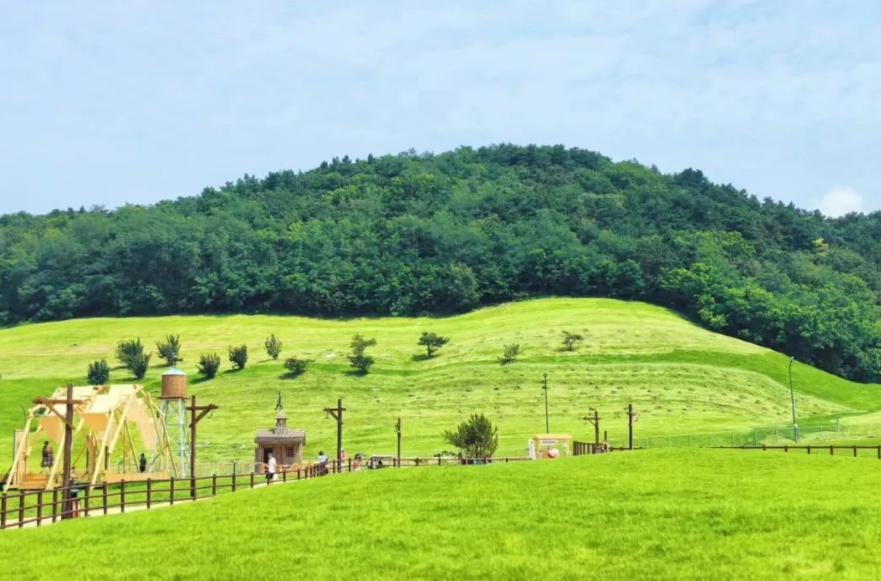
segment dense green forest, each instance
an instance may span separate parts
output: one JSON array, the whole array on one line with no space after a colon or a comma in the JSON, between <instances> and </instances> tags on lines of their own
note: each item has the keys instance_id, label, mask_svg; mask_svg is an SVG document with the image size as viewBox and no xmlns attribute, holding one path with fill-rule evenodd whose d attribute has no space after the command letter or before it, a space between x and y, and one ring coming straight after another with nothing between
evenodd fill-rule
<instances>
[{"instance_id":1,"label":"dense green forest","mask_svg":"<svg viewBox=\"0 0 881 581\"><path fill-rule=\"evenodd\" d=\"M462 312L480 305L539 295L605 296L648 301L677 308L707 327L786 352L803 361L856 380L879 380L881 369L881 213L849 216L836 220L767 199L761 200L729 185L715 185L696 169L668 175L634 162L616 162L591 151L553 147L500 145L476 149L466 147L440 155L410 153L357 160L335 159L307 172L280 171L261 180L250 176L200 194L146 207L57 211L39 217L22 213L0 217L0 324L90 316L225 312L267 312L338 316Z\"/></svg>"}]
</instances>

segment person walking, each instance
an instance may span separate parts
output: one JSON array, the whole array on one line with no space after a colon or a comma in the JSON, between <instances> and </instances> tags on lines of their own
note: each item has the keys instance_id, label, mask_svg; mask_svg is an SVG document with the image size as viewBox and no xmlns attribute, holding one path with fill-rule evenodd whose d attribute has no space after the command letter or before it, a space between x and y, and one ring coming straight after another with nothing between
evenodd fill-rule
<instances>
[{"instance_id":1,"label":"person walking","mask_svg":"<svg viewBox=\"0 0 881 581\"><path fill-rule=\"evenodd\" d=\"M268 456L267 466L266 473L266 480L268 485L274 480L277 466L277 462L273 454L271 452Z\"/></svg>"},{"instance_id":2,"label":"person walking","mask_svg":"<svg viewBox=\"0 0 881 581\"><path fill-rule=\"evenodd\" d=\"M318 457L319 471L319 475L325 475L327 472L327 464L329 459L327 455L326 455L324 451L320 451Z\"/></svg>"}]
</instances>

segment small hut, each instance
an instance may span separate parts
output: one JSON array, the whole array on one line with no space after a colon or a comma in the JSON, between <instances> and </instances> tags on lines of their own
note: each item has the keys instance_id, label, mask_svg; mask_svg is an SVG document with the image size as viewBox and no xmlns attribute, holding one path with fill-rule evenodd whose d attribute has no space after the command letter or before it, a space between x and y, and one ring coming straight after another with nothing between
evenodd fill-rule
<instances>
[{"instance_id":1,"label":"small hut","mask_svg":"<svg viewBox=\"0 0 881 581\"><path fill-rule=\"evenodd\" d=\"M258 430L255 440L257 447L255 454L255 472L263 473L270 453L274 455L279 468L292 466L298 464L302 461L302 449L305 445L305 430L287 428L287 417L283 410L279 410L276 416L276 424L273 429L265 430Z\"/></svg>"}]
</instances>

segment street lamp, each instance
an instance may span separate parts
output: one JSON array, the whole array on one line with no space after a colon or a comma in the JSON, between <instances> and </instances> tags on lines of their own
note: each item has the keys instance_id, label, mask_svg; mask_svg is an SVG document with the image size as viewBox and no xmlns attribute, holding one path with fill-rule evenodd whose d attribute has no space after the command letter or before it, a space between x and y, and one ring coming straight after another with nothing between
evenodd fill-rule
<instances>
[{"instance_id":1,"label":"street lamp","mask_svg":"<svg viewBox=\"0 0 881 581\"><path fill-rule=\"evenodd\" d=\"M792 421L793 429L794 442L798 444L799 436L796 414L796 406L793 386L792 373L792 369L795 358L791 356L789 363L789 381L791 396Z\"/></svg>"},{"instance_id":2,"label":"street lamp","mask_svg":"<svg viewBox=\"0 0 881 581\"><path fill-rule=\"evenodd\" d=\"M544 372L543 377L543 387L545 399L545 404L546 426L546 433L550 433L549 428L548 400L548 387L547 380L548 374Z\"/></svg>"}]
</instances>

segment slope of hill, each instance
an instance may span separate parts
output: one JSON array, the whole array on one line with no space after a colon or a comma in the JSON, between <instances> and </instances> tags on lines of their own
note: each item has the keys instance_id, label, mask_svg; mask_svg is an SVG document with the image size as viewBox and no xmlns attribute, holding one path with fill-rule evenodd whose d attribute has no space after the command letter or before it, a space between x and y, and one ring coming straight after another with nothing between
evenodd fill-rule
<instances>
[{"instance_id":1,"label":"slope of hill","mask_svg":"<svg viewBox=\"0 0 881 581\"><path fill-rule=\"evenodd\" d=\"M545 427L542 373L549 373L550 429L587 437L591 430L580 419L591 405L601 410L610 437L620 442L626 435L625 405L632 402L641 415L636 428L638 436L746 429L756 426L786 424L789 420L788 357L749 343L706 331L669 310L647 304L606 299L541 299L507 304L448 318L368 318L333 320L257 315L95 319L25 325L0 331L0 433L8 434L23 421L18 407L68 381L83 383L87 364L102 357L112 362L117 341L139 336L148 347L168 333L181 334L183 367L191 376L191 394L220 405L220 411L199 427L201 460L249 460L252 456L254 430L272 426L277 392L281 390L290 425L307 428L309 457L334 447L335 425L321 410L343 396L347 407L345 437L348 452L394 451L396 417L403 418L405 455L428 455L447 449L439 434L474 412L484 412L500 425L501 455L523 455L527 438ZM881 387L852 383L797 362L794 377L800 421L822 421L881 409ZM194 372L199 353L218 352L226 363L227 345L248 344L252 359L243 372L222 371L214 380L200 381ZM263 349L263 340L273 332L285 342L282 358L296 355L314 360L306 373L297 379L284 379L281 361L270 361ZM367 377L349 375L346 357L354 333L379 341L370 351L377 361ZM436 357L426 361L417 340L423 330L452 338ZM504 344L519 343L524 353L513 365L501 366L497 361ZM586 340L573 352L561 351L561 331L581 332ZM151 368L145 382L155 393L163 366ZM133 382L125 370L115 369L110 382ZM0 464L8 463L11 446L1 445Z\"/></svg>"},{"instance_id":2,"label":"slope of hill","mask_svg":"<svg viewBox=\"0 0 881 581\"><path fill-rule=\"evenodd\" d=\"M306 173L278 172L259 180L249 176L196 196L148 207L58 211L39 218L22 214L0 217L0 324L79 317L207 313L276 313L324 316L449 314L529 296L600 296L642 300L678 309L709 328L781 351L831 372L862 382L881 379L881 213L835 220L768 200L761 201L731 186L712 184L699 170L667 175L633 162L615 162L592 151L551 147L501 145L432 155L405 154L352 161L345 156Z\"/></svg>"},{"instance_id":3,"label":"slope of hill","mask_svg":"<svg viewBox=\"0 0 881 581\"><path fill-rule=\"evenodd\" d=\"M359 579L566 580L592 578L608 580L705 579L818 579L862 580L875 578L881 559L876 548L881 539L881 509L874 499L881 468L878 460L711 450L625 452L575 459L470 467L433 467L358 473L240 492L198 503L151 511L72 521L39 529L0 532L0 554L17 556L3 562L5 580L154 579L248 579L260 576L283 579Z\"/></svg>"}]
</instances>

